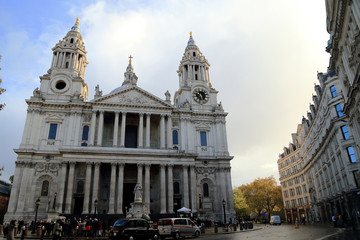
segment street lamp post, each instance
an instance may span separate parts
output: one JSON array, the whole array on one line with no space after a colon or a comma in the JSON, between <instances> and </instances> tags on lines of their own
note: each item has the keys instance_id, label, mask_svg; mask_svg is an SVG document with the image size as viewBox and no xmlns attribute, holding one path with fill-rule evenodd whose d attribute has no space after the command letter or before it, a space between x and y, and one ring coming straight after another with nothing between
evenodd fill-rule
<instances>
[{"instance_id":1,"label":"street lamp post","mask_svg":"<svg viewBox=\"0 0 360 240\"><path fill-rule=\"evenodd\" d=\"M95 200L94 203L95 213L95 217L97 213L98 201L99 200Z\"/></svg>"},{"instance_id":2,"label":"street lamp post","mask_svg":"<svg viewBox=\"0 0 360 240\"><path fill-rule=\"evenodd\" d=\"M54 195L53 209L55 210L56 201L57 193L56 191L54 194Z\"/></svg>"},{"instance_id":3,"label":"street lamp post","mask_svg":"<svg viewBox=\"0 0 360 240\"><path fill-rule=\"evenodd\" d=\"M40 199L38 198L35 203L36 207L35 218L33 227L32 232L33 235L35 233L37 218L38 209L40 204Z\"/></svg>"},{"instance_id":4,"label":"street lamp post","mask_svg":"<svg viewBox=\"0 0 360 240\"><path fill-rule=\"evenodd\" d=\"M201 198L201 194L199 194L199 209L202 209L202 203Z\"/></svg>"},{"instance_id":5,"label":"street lamp post","mask_svg":"<svg viewBox=\"0 0 360 240\"><path fill-rule=\"evenodd\" d=\"M224 198L222 202L223 206L224 220L224 225L226 225L226 211L225 213L226 200L225 202Z\"/></svg>"}]
</instances>

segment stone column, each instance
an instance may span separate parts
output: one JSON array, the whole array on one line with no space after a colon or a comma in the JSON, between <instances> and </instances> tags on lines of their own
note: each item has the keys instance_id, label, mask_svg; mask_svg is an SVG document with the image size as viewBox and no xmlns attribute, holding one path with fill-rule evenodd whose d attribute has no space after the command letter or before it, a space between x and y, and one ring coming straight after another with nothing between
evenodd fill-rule
<instances>
[{"instance_id":1,"label":"stone column","mask_svg":"<svg viewBox=\"0 0 360 240\"><path fill-rule=\"evenodd\" d=\"M60 68L64 68L65 67L66 53L67 52L63 52L63 56Z\"/></svg>"},{"instance_id":2,"label":"stone column","mask_svg":"<svg viewBox=\"0 0 360 240\"><path fill-rule=\"evenodd\" d=\"M138 135L138 146L139 148L143 148L143 118L144 114L142 113L140 113L139 116L139 120Z\"/></svg>"},{"instance_id":3,"label":"stone column","mask_svg":"<svg viewBox=\"0 0 360 240\"><path fill-rule=\"evenodd\" d=\"M220 186L222 197L221 201L224 200L227 202L228 202L227 195L226 177L225 170L226 172L226 170L225 166L220 168L221 173L220 175L221 179L220 182L221 186Z\"/></svg>"},{"instance_id":4,"label":"stone column","mask_svg":"<svg viewBox=\"0 0 360 240\"><path fill-rule=\"evenodd\" d=\"M81 125L80 127L81 121L81 114L80 112L76 112L75 115L75 121L74 142L72 145L75 146L79 146L79 133L82 132Z\"/></svg>"},{"instance_id":5,"label":"stone column","mask_svg":"<svg viewBox=\"0 0 360 240\"><path fill-rule=\"evenodd\" d=\"M102 139L103 131L104 115L104 111L100 111L99 121L98 130L97 142L97 146L102 146Z\"/></svg>"},{"instance_id":6,"label":"stone column","mask_svg":"<svg viewBox=\"0 0 360 240\"><path fill-rule=\"evenodd\" d=\"M8 208L7 212L10 213L14 213L16 210L16 205L18 201L18 195L20 187L21 182L22 174L24 171L22 171L23 163L21 163L17 161L16 163L15 161L16 166L14 176L14 178L11 191L9 205L8 203Z\"/></svg>"},{"instance_id":7,"label":"stone column","mask_svg":"<svg viewBox=\"0 0 360 240\"><path fill-rule=\"evenodd\" d=\"M23 213L26 199L26 195L28 191L27 186L28 181L29 183L29 162L24 162L23 165L23 171L20 185L18 186L20 187L17 204L16 212L19 213Z\"/></svg>"},{"instance_id":8,"label":"stone column","mask_svg":"<svg viewBox=\"0 0 360 240\"><path fill-rule=\"evenodd\" d=\"M91 175L92 169L92 162L87 162L86 165L86 177L84 193L83 211L82 214L89 214L89 210L90 194Z\"/></svg>"},{"instance_id":9,"label":"stone column","mask_svg":"<svg viewBox=\"0 0 360 240\"><path fill-rule=\"evenodd\" d=\"M112 162L111 165L111 172L110 189L109 210L109 214L114 214L115 212L115 187L116 181L116 170L117 166L116 163Z\"/></svg>"},{"instance_id":10,"label":"stone column","mask_svg":"<svg viewBox=\"0 0 360 240\"><path fill-rule=\"evenodd\" d=\"M168 149L172 149L172 120L170 115L168 115L167 118L167 147Z\"/></svg>"},{"instance_id":11,"label":"stone column","mask_svg":"<svg viewBox=\"0 0 360 240\"><path fill-rule=\"evenodd\" d=\"M145 179L144 183L145 183L144 189L145 201L145 205L149 211L150 209L150 178L150 169L151 165L149 164L145 164Z\"/></svg>"},{"instance_id":12,"label":"stone column","mask_svg":"<svg viewBox=\"0 0 360 240\"><path fill-rule=\"evenodd\" d=\"M124 147L125 145L125 139L126 123L126 114L127 114L126 112L122 112L121 127L121 133L120 137L121 135L120 142L120 147Z\"/></svg>"},{"instance_id":13,"label":"stone column","mask_svg":"<svg viewBox=\"0 0 360 240\"><path fill-rule=\"evenodd\" d=\"M225 171L226 176L227 194L227 209L230 213L231 211L234 207L233 196L232 184L231 177L231 167L227 167L229 168L226 168L226 173Z\"/></svg>"},{"instance_id":14,"label":"stone column","mask_svg":"<svg viewBox=\"0 0 360 240\"><path fill-rule=\"evenodd\" d=\"M95 200L98 200L98 196L99 182L100 164L102 164L99 162L95 162L94 176L93 183L93 187L92 202L91 207L92 205L91 212L92 213L94 213L95 210L94 203Z\"/></svg>"},{"instance_id":15,"label":"stone column","mask_svg":"<svg viewBox=\"0 0 360 240\"><path fill-rule=\"evenodd\" d=\"M167 182L168 188L168 193L167 191L168 197L168 213L173 213L173 166L174 165L170 164L168 166L168 184Z\"/></svg>"},{"instance_id":16,"label":"stone column","mask_svg":"<svg viewBox=\"0 0 360 240\"><path fill-rule=\"evenodd\" d=\"M118 205L117 210L117 214L123 214L123 191L124 173L124 168L125 164L123 163L121 163L117 165L119 165L118 180L118 192L117 201Z\"/></svg>"},{"instance_id":17,"label":"stone column","mask_svg":"<svg viewBox=\"0 0 360 240\"><path fill-rule=\"evenodd\" d=\"M160 123L160 148L163 149L165 148L165 115L162 114L161 116Z\"/></svg>"},{"instance_id":18,"label":"stone column","mask_svg":"<svg viewBox=\"0 0 360 240\"><path fill-rule=\"evenodd\" d=\"M183 184L184 200L184 207L190 208L189 203L189 191L188 174L188 165L184 165L183 168Z\"/></svg>"},{"instance_id":19,"label":"stone column","mask_svg":"<svg viewBox=\"0 0 360 240\"><path fill-rule=\"evenodd\" d=\"M166 165L162 164L160 166L160 180L161 184L160 189L160 208L161 208L160 212L161 214L165 214L166 212L166 187L165 170L165 166Z\"/></svg>"},{"instance_id":20,"label":"stone column","mask_svg":"<svg viewBox=\"0 0 360 240\"><path fill-rule=\"evenodd\" d=\"M90 129L89 136L89 146L94 146L95 131L96 119L96 111L93 111L92 114Z\"/></svg>"},{"instance_id":21,"label":"stone column","mask_svg":"<svg viewBox=\"0 0 360 240\"><path fill-rule=\"evenodd\" d=\"M59 185L57 200L57 211L58 213L62 213L63 205L64 195L65 185L67 169L67 163L63 162L62 162L61 166L61 170L60 181L58 187Z\"/></svg>"},{"instance_id":22,"label":"stone column","mask_svg":"<svg viewBox=\"0 0 360 240\"><path fill-rule=\"evenodd\" d=\"M137 183L140 183L142 187L142 181L143 165L142 163L138 163L137 165L138 169L137 174Z\"/></svg>"},{"instance_id":23,"label":"stone column","mask_svg":"<svg viewBox=\"0 0 360 240\"><path fill-rule=\"evenodd\" d=\"M71 212L72 203L73 195L74 176L75 166L76 162L70 162L69 165L70 165L69 172L67 188L67 193L65 207L65 213L70 214Z\"/></svg>"},{"instance_id":24,"label":"stone column","mask_svg":"<svg viewBox=\"0 0 360 240\"><path fill-rule=\"evenodd\" d=\"M115 113L115 115L113 135L113 147L117 147L118 138L118 134L119 120L119 111L115 111L114 115Z\"/></svg>"},{"instance_id":25,"label":"stone column","mask_svg":"<svg viewBox=\"0 0 360 240\"><path fill-rule=\"evenodd\" d=\"M191 199L191 209L196 209L196 205L195 198L196 194L195 191L196 181L195 170L195 166L193 165L191 166L190 167L190 191L191 197L190 195Z\"/></svg>"},{"instance_id":26,"label":"stone column","mask_svg":"<svg viewBox=\"0 0 360 240\"><path fill-rule=\"evenodd\" d=\"M150 118L151 114L147 113L146 116L146 148L150 148Z\"/></svg>"}]
</instances>

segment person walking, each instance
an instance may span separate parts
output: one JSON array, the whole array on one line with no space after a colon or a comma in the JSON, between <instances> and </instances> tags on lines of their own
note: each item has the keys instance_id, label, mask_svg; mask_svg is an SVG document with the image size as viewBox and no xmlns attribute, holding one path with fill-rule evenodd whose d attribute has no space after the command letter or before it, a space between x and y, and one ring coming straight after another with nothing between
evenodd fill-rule
<instances>
[{"instance_id":1,"label":"person walking","mask_svg":"<svg viewBox=\"0 0 360 240\"><path fill-rule=\"evenodd\" d=\"M58 219L55 224L53 230L53 240L60 240L61 238L61 232L62 228L60 224L62 222L60 221L62 220Z\"/></svg>"}]
</instances>

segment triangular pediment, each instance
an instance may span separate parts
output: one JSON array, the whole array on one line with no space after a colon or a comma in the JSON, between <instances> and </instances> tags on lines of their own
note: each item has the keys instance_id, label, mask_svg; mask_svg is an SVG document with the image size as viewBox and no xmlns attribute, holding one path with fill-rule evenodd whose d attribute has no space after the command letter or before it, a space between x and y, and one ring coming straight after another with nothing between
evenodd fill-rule
<instances>
[{"instance_id":1,"label":"triangular pediment","mask_svg":"<svg viewBox=\"0 0 360 240\"><path fill-rule=\"evenodd\" d=\"M106 95L90 101L94 103L109 104L123 105L132 106L139 106L160 107L164 107L168 108L173 106L171 104L159 98L136 86L132 86Z\"/></svg>"}]
</instances>

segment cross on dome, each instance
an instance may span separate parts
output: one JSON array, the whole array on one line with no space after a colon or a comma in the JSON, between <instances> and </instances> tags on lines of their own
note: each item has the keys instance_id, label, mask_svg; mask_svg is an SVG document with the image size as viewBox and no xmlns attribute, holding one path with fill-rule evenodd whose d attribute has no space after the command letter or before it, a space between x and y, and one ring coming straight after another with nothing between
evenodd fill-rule
<instances>
[{"instance_id":1,"label":"cross on dome","mask_svg":"<svg viewBox=\"0 0 360 240\"><path fill-rule=\"evenodd\" d=\"M128 58L129 58L129 63L131 66L132 60L133 56L132 58L131 54Z\"/></svg>"}]
</instances>

